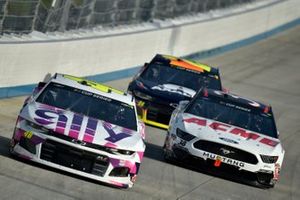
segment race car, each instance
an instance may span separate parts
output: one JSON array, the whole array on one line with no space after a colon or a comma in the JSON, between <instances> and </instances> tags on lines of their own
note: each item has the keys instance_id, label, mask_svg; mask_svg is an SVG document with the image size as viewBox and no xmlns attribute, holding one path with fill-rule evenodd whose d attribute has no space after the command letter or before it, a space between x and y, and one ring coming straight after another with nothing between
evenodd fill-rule
<instances>
[{"instance_id":1,"label":"race car","mask_svg":"<svg viewBox=\"0 0 300 200\"><path fill-rule=\"evenodd\" d=\"M183 100L173 112L164 146L164 157L168 160L181 162L188 165L192 164L202 166L206 165L210 169L214 169L218 172L225 171L230 174L239 174L239 177L252 177L254 185L268 188L273 187L278 179L284 157L285 152L279 139L272 110L270 106L232 94L220 91L209 89L201 89L190 102ZM246 179L241 181L247 181Z\"/></svg>"},{"instance_id":2,"label":"race car","mask_svg":"<svg viewBox=\"0 0 300 200\"><path fill-rule=\"evenodd\" d=\"M10 146L10 151L13 155L55 168L122 188L128 188L132 187L136 179L145 150L145 126L143 122L139 122L138 120L134 98L131 95L96 82L64 74L56 74L47 82L40 82L30 97L25 102L18 116Z\"/></svg>"},{"instance_id":3,"label":"race car","mask_svg":"<svg viewBox=\"0 0 300 200\"><path fill-rule=\"evenodd\" d=\"M173 56L157 54L150 63L146 63L137 75L133 79L129 85L128 90L135 98L137 103L138 116L147 124L165 129L167 129L172 112L180 101L185 100L190 100L202 86L218 90L222 90L222 87L218 69L194 61L178 58Z\"/></svg>"}]
</instances>

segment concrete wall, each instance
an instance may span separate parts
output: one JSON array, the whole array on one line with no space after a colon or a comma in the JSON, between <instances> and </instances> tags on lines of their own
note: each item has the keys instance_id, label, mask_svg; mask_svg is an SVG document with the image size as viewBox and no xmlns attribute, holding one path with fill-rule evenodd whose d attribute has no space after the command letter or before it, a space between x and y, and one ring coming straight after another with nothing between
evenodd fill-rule
<instances>
[{"instance_id":1,"label":"concrete wall","mask_svg":"<svg viewBox=\"0 0 300 200\"><path fill-rule=\"evenodd\" d=\"M112 77L119 73L120 75L129 74L130 69L141 65L152 58L157 53L171 54L179 56L185 56L218 48L227 47L233 44L242 43L246 41L250 38L263 38L263 34L275 32L300 24L300 0L286 0L269 6L242 13L206 21L175 26L153 30L97 38L68 41L50 42L20 43L0 44L0 97L5 97L18 95L28 93L34 84L40 81L48 73L54 74L55 72L66 73L79 76L93 76L97 79L98 75L104 78L101 74L105 74Z\"/></svg>"}]
</instances>

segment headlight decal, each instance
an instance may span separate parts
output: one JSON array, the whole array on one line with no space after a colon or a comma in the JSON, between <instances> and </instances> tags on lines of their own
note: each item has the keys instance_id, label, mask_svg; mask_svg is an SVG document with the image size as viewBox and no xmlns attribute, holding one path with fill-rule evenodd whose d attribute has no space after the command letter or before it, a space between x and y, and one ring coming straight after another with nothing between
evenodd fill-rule
<instances>
[{"instance_id":1,"label":"headlight decal","mask_svg":"<svg viewBox=\"0 0 300 200\"><path fill-rule=\"evenodd\" d=\"M189 141L193 140L196 136L190 134L181 130L178 128L177 127L176 132L177 137L181 138L182 140Z\"/></svg>"},{"instance_id":2,"label":"headlight decal","mask_svg":"<svg viewBox=\"0 0 300 200\"><path fill-rule=\"evenodd\" d=\"M276 163L275 165L274 178L276 180L278 180L279 179L280 169L281 168L279 163Z\"/></svg>"},{"instance_id":3,"label":"headlight decal","mask_svg":"<svg viewBox=\"0 0 300 200\"><path fill-rule=\"evenodd\" d=\"M268 164L275 163L276 163L278 159L278 156L272 156L264 155L260 155L261 158L264 163L270 163Z\"/></svg>"},{"instance_id":4,"label":"headlight decal","mask_svg":"<svg viewBox=\"0 0 300 200\"><path fill-rule=\"evenodd\" d=\"M26 132L24 130L17 128L16 127L14 134L14 136L13 136L15 140L19 141L24 134Z\"/></svg>"}]
</instances>

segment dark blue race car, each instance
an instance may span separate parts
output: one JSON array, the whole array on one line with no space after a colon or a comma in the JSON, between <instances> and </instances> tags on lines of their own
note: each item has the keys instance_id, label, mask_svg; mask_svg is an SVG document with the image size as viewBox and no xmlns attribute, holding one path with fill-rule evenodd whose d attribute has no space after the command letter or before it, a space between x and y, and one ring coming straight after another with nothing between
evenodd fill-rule
<instances>
[{"instance_id":1,"label":"dark blue race car","mask_svg":"<svg viewBox=\"0 0 300 200\"><path fill-rule=\"evenodd\" d=\"M129 85L128 90L135 98L136 100L139 117L147 124L162 128L167 129L172 112L179 102L183 100L190 100L200 88L205 87L217 90L222 90L221 80L220 79L219 70L210 66L193 61L179 58L173 56L157 54L150 63L146 63L137 75L133 79Z\"/></svg>"}]
</instances>

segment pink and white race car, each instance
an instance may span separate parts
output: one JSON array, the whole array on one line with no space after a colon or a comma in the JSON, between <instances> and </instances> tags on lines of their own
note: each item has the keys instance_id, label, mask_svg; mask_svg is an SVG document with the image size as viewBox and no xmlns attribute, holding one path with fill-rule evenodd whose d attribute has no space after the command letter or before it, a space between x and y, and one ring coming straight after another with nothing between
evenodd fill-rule
<instances>
[{"instance_id":1,"label":"pink and white race car","mask_svg":"<svg viewBox=\"0 0 300 200\"><path fill-rule=\"evenodd\" d=\"M69 75L59 74L55 74L47 83L41 82L35 89L33 93L25 102L19 114L13 136L11 142L10 150L13 155L62 170L123 188L132 187L136 179L145 150L145 127L143 123L138 121L134 97L130 95L104 85L91 81Z\"/></svg>"},{"instance_id":2,"label":"pink and white race car","mask_svg":"<svg viewBox=\"0 0 300 200\"><path fill-rule=\"evenodd\" d=\"M255 185L262 187L273 187L278 179L285 152L278 137L278 133L276 127L273 114L271 107L252 100L246 99L236 95L230 94L220 91L208 89L202 89L197 94L190 102L186 101L181 101L179 105L173 113L171 119L164 146L165 158L168 160L173 159L189 164L207 164L209 169L213 169L219 171L225 171L229 174L234 174L241 178L250 176L255 178Z\"/></svg>"}]
</instances>

